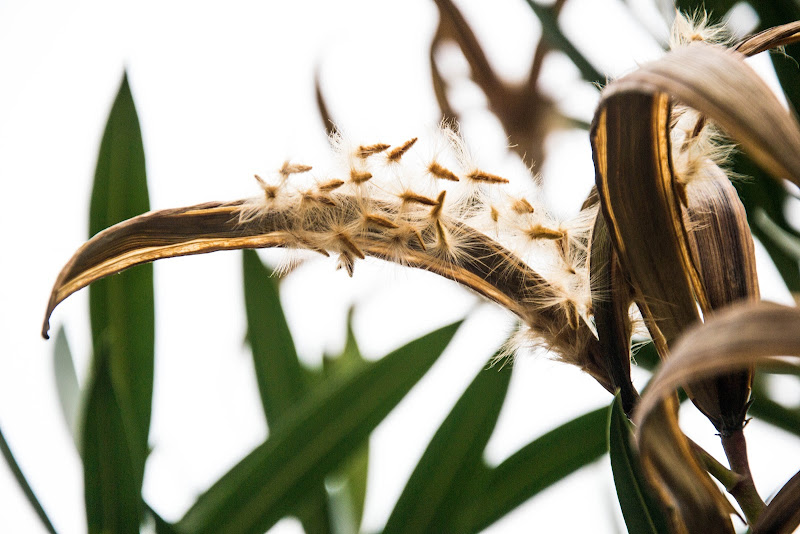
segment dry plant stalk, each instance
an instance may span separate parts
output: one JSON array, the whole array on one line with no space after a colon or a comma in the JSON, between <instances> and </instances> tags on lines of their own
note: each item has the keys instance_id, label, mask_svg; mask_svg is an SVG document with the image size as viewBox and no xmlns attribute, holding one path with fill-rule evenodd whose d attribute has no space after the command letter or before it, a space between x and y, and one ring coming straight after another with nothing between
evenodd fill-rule
<instances>
[{"instance_id":1,"label":"dry plant stalk","mask_svg":"<svg viewBox=\"0 0 800 534\"><path fill-rule=\"evenodd\" d=\"M625 411L636 414L638 445L646 473L669 512L671 527L677 532L733 532L730 503L714 485L677 423L675 389L685 387L698 407L718 429L725 443L742 440L753 365L774 353L800 353L800 317L795 309L760 306L752 240L743 208L723 168L728 150L719 138L718 127L778 179L787 178L800 186L800 126L743 60L746 55L800 40L800 22L771 30L745 40L732 49L713 43L719 33L702 22L693 24L679 17L670 54L612 83L604 91L590 132L598 186L574 220L559 220L550 215L531 177L504 177L479 168L454 130L446 127L426 139L419 136L393 145L379 140L359 145L336 134L332 138L338 161L335 168L319 173L309 165L287 162L269 177L255 176L262 193L253 199L151 212L108 228L82 246L59 274L48 305L42 334L47 337L50 315L61 300L94 281L134 265L163 258L231 249L281 247L337 256L337 266L352 276L358 260L370 256L430 271L460 283L518 315L526 328L519 341L543 345L560 359L584 369L609 391L621 390ZM630 345L639 310L664 364L641 401L630 379ZM730 491L754 525L764 505L754 488L744 452L732 446L725 448L740 483ZM792 497L785 497L778 512L766 507L764 518L783 517ZM719 311L734 304L738 311ZM769 329L783 327L793 335Z\"/></svg>"}]
</instances>

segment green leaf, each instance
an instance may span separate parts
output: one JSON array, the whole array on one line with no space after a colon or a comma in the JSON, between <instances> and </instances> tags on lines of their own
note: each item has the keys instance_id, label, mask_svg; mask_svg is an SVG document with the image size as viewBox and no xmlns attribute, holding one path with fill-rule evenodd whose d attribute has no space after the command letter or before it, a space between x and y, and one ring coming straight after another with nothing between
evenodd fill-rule
<instances>
[{"instance_id":1,"label":"green leaf","mask_svg":"<svg viewBox=\"0 0 800 534\"><path fill-rule=\"evenodd\" d=\"M147 453L153 385L154 350L154 307L152 265L142 265L120 275L98 281L90 287L90 312L94 353L94 375L88 391L82 434L87 520L91 532L138 532L142 512L141 490ZM94 234L118 222L145 212L149 209L144 153L138 118L126 76L124 76L109 117L100 147L90 208L90 234Z\"/></svg>"},{"instance_id":2,"label":"green leaf","mask_svg":"<svg viewBox=\"0 0 800 534\"><path fill-rule=\"evenodd\" d=\"M53 534L57 534L47 515L27 481L12 452L1 430L0 431L0 450L15 479L22 490L26 498L31 505L47 531Z\"/></svg>"},{"instance_id":3,"label":"green leaf","mask_svg":"<svg viewBox=\"0 0 800 534\"><path fill-rule=\"evenodd\" d=\"M308 394L302 367L298 358L291 334L281 306L277 281L263 264L254 250L243 250L243 271L245 304L248 328L248 339L251 346L256 378L263 407L271 432L277 432L288 416ZM330 532L330 516L328 506L328 498L324 484L321 480L297 506L295 512L307 532Z\"/></svg>"},{"instance_id":4,"label":"green leaf","mask_svg":"<svg viewBox=\"0 0 800 534\"><path fill-rule=\"evenodd\" d=\"M53 355L55 382L60 404L62 415L76 445L80 450L80 443L78 436L77 420L80 402L80 390L72 356L64 329L62 326L58 331L56 336Z\"/></svg>"},{"instance_id":5,"label":"green leaf","mask_svg":"<svg viewBox=\"0 0 800 534\"><path fill-rule=\"evenodd\" d=\"M434 436L416 467L387 522L384 533L439 532L460 531L452 526L453 520L463 519L463 513L460 509L468 488L474 491L478 488L473 485L476 473L483 467L482 454L494 428L505 398L511 375L512 365L493 369L482 369L455 405Z\"/></svg>"},{"instance_id":6,"label":"green leaf","mask_svg":"<svg viewBox=\"0 0 800 534\"><path fill-rule=\"evenodd\" d=\"M330 475L329 479L335 488L330 494L332 505L332 511L340 527L337 532L358 532L363 516L364 505L366 496L369 459L369 444L368 439ZM325 381L341 379L354 373L368 365L362 356L352 328L353 308L348 311L345 348L337 358L323 358L323 372Z\"/></svg>"},{"instance_id":7,"label":"green leaf","mask_svg":"<svg viewBox=\"0 0 800 534\"><path fill-rule=\"evenodd\" d=\"M639 459L631 444L632 435L631 426L623 410L619 394L617 394L608 411L608 446L614 480L621 509L628 531L632 533L668 533L666 522L656 500L650 496L650 491L641 469Z\"/></svg>"},{"instance_id":8,"label":"green leaf","mask_svg":"<svg viewBox=\"0 0 800 534\"><path fill-rule=\"evenodd\" d=\"M264 411L272 432L276 431L288 415L303 398L307 390L302 368L297 356L293 340L286 321L280 301L277 282L253 250L243 250L244 294L248 328L248 337L252 351L256 377Z\"/></svg>"},{"instance_id":9,"label":"green leaf","mask_svg":"<svg viewBox=\"0 0 800 534\"><path fill-rule=\"evenodd\" d=\"M461 512L470 516L472 525L463 531L477 532L484 529L533 496L602 456L607 450L605 431L607 420L607 408L602 408L588 413L566 423L531 442L496 467L487 471L482 493L470 504L472 509Z\"/></svg>"},{"instance_id":10,"label":"green leaf","mask_svg":"<svg viewBox=\"0 0 800 534\"><path fill-rule=\"evenodd\" d=\"M415 340L345 380L335 382L302 403L283 427L273 434L203 494L177 525L181 532L262 533L291 510L295 502L367 439L370 433L433 364L453 337L460 323L456 323Z\"/></svg>"}]
</instances>

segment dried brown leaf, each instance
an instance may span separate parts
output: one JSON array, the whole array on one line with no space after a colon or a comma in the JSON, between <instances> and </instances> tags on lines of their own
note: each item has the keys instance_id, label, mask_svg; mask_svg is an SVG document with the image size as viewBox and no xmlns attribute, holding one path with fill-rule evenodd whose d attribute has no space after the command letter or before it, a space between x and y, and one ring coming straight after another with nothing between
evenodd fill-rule
<instances>
[{"instance_id":1,"label":"dried brown leaf","mask_svg":"<svg viewBox=\"0 0 800 534\"><path fill-rule=\"evenodd\" d=\"M690 443L679 427L677 417L678 402L673 395L655 406L648 418L641 420L637 430L638 441L643 468L657 491L662 502L666 505L673 532L692 533L698 532L711 533L734 533L730 515L735 511L704 470L692 451Z\"/></svg>"},{"instance_id":2,"label":"dried brown leaf","mask_svg":"<svg viewBox=\"0 0 800 534\"><path fill-rule=\"evenodd\" d=\"M640 425L661 400L669 396L682 384L733 370L745 369L753 365L781 365L783 360L777 356L800 357L800 309L766 302L741 303L715 313L707 319L706 323L689 329L676 344L668 360L664 362L649 384L635 413L635 421Z\"/></svg>"},{"instance_id":3,"label":"dried brown leaf","mask_svg":"<svg viewBox=\"0 0 800 534\"><path fill-rule=\"evenodd\" d=\"M767 50L791 44L800 40L800 21L787 24L767 29L763 31L745 38L737 44L734 48L741 53L749 56L754 55Z\"/></svg>"}]
</instances>

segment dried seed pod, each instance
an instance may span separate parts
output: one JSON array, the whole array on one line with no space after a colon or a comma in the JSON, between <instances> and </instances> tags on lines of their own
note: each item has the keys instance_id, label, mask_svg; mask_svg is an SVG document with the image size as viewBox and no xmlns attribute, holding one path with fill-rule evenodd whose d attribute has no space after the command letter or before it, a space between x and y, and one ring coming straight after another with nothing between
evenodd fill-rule
<instances>
[{"instance_id":1,"label":"dried seed pod","mask_svg":"<svg viewBox=\"0 0 800 534\"><path fill-rule=\"evenodd\" d=\"M747 222L746 213L735 189L726 176L718 167L708 161L703 178L687 185L689 228L689 241L693 259L697 267L709 305L703 312L708 317L718 310L742 300L759 301L759 293L753 239ZM695 405L710 419L721 435L726 436L743 427L749 400L752 370L732 373L690 385L688 391Z\"/></svg>"}]
</instances>

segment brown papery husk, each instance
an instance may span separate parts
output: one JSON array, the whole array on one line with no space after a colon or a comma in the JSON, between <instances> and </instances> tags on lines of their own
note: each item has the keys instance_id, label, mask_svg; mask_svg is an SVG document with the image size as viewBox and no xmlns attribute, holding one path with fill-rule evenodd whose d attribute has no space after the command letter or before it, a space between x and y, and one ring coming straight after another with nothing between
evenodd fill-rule
<instances>
[{"instance_id":1,"label":"brown papery husk","mask_svg":"<svg viewBox=\"0 0 800 534\"><path fill-rule=\"evenodd\" d=\"M600 346L604 356L603 363L614 387L619 389L624 411L630 415L638 399L639 395L631 380L631 358L630 353L631 323L628 311L632 300L632 290L629 282L623 272L616 254L612 246L608 229L602 213L597 214L590 242L589 261L593 316Z\"/></svg>"},{"instance_id":2,"label":"brown papery husk","mask_svg":"<svg viewBox=\"0 0 800 534\"><path fill-rule=\"evenodd\" d=\"M746 56L736 51L700 42L696 42L669 53L659 60L647 64L608 86L604 92L604 100L617 94L631 92L653 94L665 92L680 102L696 110L715 123L755 161L776 179L786 178L800 187L800 128L795 117L782 105L766 84L744 61Z\"/></svg>"},{"instance_id":3,"label":"brown papery husk","mask_svg":"<svg viewBox=\"0 0 800 534\"><path fill-rule=\"evenodd\" d=\"M709 307L703 311L707 319L716 311L740 301L759 301L759 291L753 240L748 224L745 210L734 187L723 171L708 160L703 167L701 175L687 186L688 207L686 211L690 222L689 242L694 262L700 275ZM689 384L687 391L695 404L712 422L721 435L727 436L743 427L749 402L752 373L751 368Z\"/></svg>"},{"instance_id":4,"label":"brown papery husk","mask_svg":"<svg viewBox=\"0 0 800 534\"><path fill-rule=\"evenodd\" d=\"M671 161L669 131L671 105L668 95L634 92L617 92L603 100L594 120L591 137L596 171L596 183L601 201L603 215L620 262L635 288L635 298L644 316L658 352L662 358L667 357L669 344L689 325L700 320L696 302L703 299L702 285L691 258Z\"/></svg>"}]
</instances>

